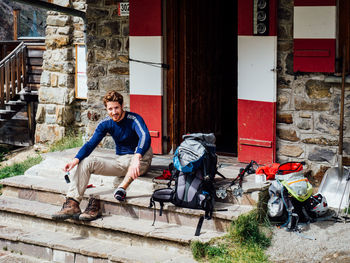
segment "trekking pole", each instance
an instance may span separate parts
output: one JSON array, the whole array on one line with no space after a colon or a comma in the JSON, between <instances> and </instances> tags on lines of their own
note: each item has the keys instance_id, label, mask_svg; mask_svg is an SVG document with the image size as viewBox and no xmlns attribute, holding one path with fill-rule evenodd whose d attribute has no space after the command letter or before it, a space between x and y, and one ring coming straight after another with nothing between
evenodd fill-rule
<instances>
[{"instance_id":1,"label":"trekking pole","mask_svg":"<svg viewBox=\"0 0 350 263\"><path fill-rule=\"evenodd\" d=\"M342 73L341 96L340 113L339 133L339 137L338 158L338 165L340 181L340 184L343 178L343 171L344 173L343 164L343 136L344 116L344 111L345 91L345 82L346 66L347 50L344 44L343 50L343 54ZM337 214L336 216L339 217L339 215L344 195L346 191L348 183L348 180L347 180L345 188L342 195Z\"/></svg>"},{"instance_id":2,"label":"trekking pole","mask_svg":"<svg viewBox=\"0 0 350 263\"><path fill-rule=\"evenodd\" d=\"M349 208L349 199L350 199L348 196L348 201L346 211L346 213L344 217L344 223L346 223L347 218L348 220ZM350 170L348 170L348 174L346 179L347 181L345 189L346 189L347 189L348 183L350 179ZM347 190L343 191L345 192Z\"/></svg>"}]
</instances>

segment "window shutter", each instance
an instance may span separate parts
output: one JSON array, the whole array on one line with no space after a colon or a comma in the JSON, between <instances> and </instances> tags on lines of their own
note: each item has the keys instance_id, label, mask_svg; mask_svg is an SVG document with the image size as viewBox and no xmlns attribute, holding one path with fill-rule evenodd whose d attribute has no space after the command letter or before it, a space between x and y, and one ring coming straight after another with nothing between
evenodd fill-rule
<instances>
[{"instance_id":1,"label":"window shutter","mask_svg":"<svg viewBox=\"0 0 350 263\"><path fill-rule=\"evenodd\" d=\"M335 72L335 61L336 39L336 0L294 0L294 72Z\"/></svg>"}]
</instances>

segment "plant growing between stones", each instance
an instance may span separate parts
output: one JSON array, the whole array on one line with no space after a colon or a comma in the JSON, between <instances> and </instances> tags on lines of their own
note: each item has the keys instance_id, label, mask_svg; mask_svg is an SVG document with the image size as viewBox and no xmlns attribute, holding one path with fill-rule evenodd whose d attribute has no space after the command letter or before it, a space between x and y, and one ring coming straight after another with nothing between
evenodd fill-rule
<instances>
[{"instance_id":1,"label":"plant growing between stones","mask_svg":"<svg viewBox=\"0 0 350 263\"><path fill-rule=\"evenodd\" d=\"M220 262L224 263L235 262L270 262L264 252L264 251L271 243L271 235L266 234L270 227L266 224L261 224L259 220L259 215L257 210L254 210L247 214L239 216L231 225L228 234L222 237L213 239L211 241L204 243L197 241L191 243L191 247L192 253L195 259L201 262Z\"/></svg>"},{"instance_id":2,"label":"plant growing between stones","mask_svg":"<svg viewBox=\"0 0 350 263\"><path fill-rule=\"evenodd\" d=\"M66 135L60 140L55 142L49 146L49 150L50 152L59 151L63 151L63 150L72 148L81 147L83 144L83 138L81 133L80 132L76 132L72 130L68 130Z\"/></svg>"}]
</instances>

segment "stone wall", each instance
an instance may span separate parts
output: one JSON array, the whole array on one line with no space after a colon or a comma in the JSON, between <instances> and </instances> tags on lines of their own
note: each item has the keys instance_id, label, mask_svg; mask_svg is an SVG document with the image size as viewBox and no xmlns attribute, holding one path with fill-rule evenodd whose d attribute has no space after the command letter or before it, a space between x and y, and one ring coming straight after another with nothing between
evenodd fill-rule
<instances>
[{"instance_id":1,"label":"stone wall","mask_svg":"<svg viewBox=\"0 0 350 263\"><path fill-rule=\"evenodd\" d=\"M37 123L35 139L35 143L51 143L60 139L67 133L67 128L80 129L88 138L92 135L99 121L107 115L102 102L103 97L107 90L116 89L124 95L125 109L129 111L129 65L128 60L129 38L129 22L128 17L119 17L117 8L118 2L113 0L56 0L52 3L63 6L72 7L79 10L86 11L87 21L85 37L84 32L84 24L82 19L52 11L48 12L46 35L46 46L47 50L44 55L43 70L39 95L39 103L36 118ZM75 98L75 43L86 43L87 50L87 58L88 96L87 100L80 100ZM114 141L107 137L103 142L104 147L114 147Z\"/></svg>"},{"instance_id":2,"label":"stone wall","mask_svg":"<svg viewBox=\"0 0 350 263\"><path fill-rule=\"evenodd\" d=\"M339 126L340 114L339 116L341 78L319 73L307 74L294 74L293 69L293 1L285 0L279 1L278 18L278 65L281 69L278 73L277 104L277 154L278 162L291 161L300 161L305 160L308 164L314 176L316 183L319 182L327 168L337 165ZM350 155L350 86L347 85L345 94L346 98L345 110L344 137L344 154Z\"/></svg>"},{"instance_id":3,"label":"stone wall","mask_svg":"<svg viewBox=\"0 0 350 263\"><path fill-rule=\"evenodd\" d=\"M128 59L129 47L129 17L125 16L118 17L117 1L109 0L102 1L98 0L87 0L87 18L88 22L87 27L87 61L88 65L87 69L88 81L88 96L87 103L90 107L84 110L83 114L83 118L88 120L86 135L91 136L100 120L104 118L107 114L103 104L102 99L106 92L113 89L119 91L124 97L124 109L129 111L129 63ZM106 137L103 142L103 146L109 148L114 147L114 142L110 137Z\"/></svg>"},{"instance_id":4,"label":"stone wall","mask_svg":"<svg viewBox=\"0 0 350 263\"><path fill-rule=\"evenodd\" d=\"M75 100L75 44L84 43L84 24L82 19L57 12L49 11L47 19L46 36L46 50L43 57L43 72L41 76L41 83L39 91L39 103L36 115L36 124L35 143L51 143L60 139L67 133L67 127L74 127L73 124L78 127L83 125L80 115L82 105L87 104L83 101ZM67 7L72 7L84 11L86 8L85 0L56 0L52 3Z\"/></svg>"}]
</instances>

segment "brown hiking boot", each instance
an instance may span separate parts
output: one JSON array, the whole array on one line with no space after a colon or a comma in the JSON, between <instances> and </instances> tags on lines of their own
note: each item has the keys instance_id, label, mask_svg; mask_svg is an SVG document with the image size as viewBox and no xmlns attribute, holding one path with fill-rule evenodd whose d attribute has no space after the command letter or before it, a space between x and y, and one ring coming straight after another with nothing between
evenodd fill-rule
<instances>
[{"instance_id":1,"label":"brown hiking boot","mask_svg":"<svg viewBox=\"0 0 350 263\"><path fill-rule=\"evenodd\" d=\"M72 218L78 217L81 212L79 205L79 202L71 198L67 198L60 211L52 215L52 218L56 220L64 220Z\"/></svg>"},{"instance_id":2,"label":"brown hiking boot","mask_svg":"<svg viewBox=\"0 0 350 263\"><path fill-rule=\"evenodd\" d=\"M83 213L79 215L79 220L86 221L91 221L101 217L102 213L101 210L100 201L95 198L91 197L89 200L88 205Z\"/></svg>"}]
</instances>

